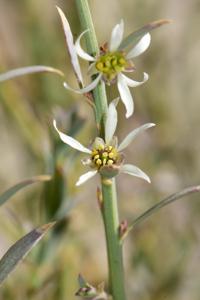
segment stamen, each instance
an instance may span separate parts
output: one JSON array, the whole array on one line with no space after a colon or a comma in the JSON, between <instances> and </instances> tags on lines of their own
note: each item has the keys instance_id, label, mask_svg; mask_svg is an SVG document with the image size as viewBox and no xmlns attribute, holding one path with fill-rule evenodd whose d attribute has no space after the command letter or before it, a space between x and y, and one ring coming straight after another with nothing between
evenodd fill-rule
<instances>
[{"instance_id":1,"label":"stamen","mask_svg":"<svg viewBox=\"0 0 200 300\"><path fill-rule=\"evenodd\" d=\"M102 163L101 159L97 159L96 162L96 164L100 166Z\"/></svg>"},{"instance_id":2,"label":"stamen","mask_svg":"<svg viewBox=\"0 0 200 300\"><path fill-rule=\"evenodd\" d=\"M102 156L106 158L108 155L108 153L107 152L103 152L102 155Z\"/></svg>"},{"instance_id":3,"label":"stamen","mask_svg":"<svg viewBox=\"0 0 200 300\"><path fill-rule=\"evenodd\" d=\"M113 160L108 160L107 163L108 165L112 165L114 163Z\"/></svg>"},{"instance_id":4,"label":"stamen","mask_svg":"<svg viewBox=\"0 0 200 300\"><path fill-rule=\"evenodd\" d=\"M92 152L91 156L91 160L96 168L99 169L103 166L110 165L108 166L115 164L118 158L118 154L117 149L112 146L100 144L99 146L98 144L98 148L93 149Z\"/></svg>"},{"instance_id":5,"label":"stamen","mask_svg":"<svg viewBox=\"0 0 200 300\"><path fill-rule=\"evenodd\" d=\"M110 157L108 158L113 158L114 157L114 153L112 152L111 153L110 152L108 156Z\"/></svg>"},{"instance_id":6,"label":"stamen","mask_svg":"<svg viewBox=\"0 0 200 300\"><path fill-rule=\"evenodd\" d=\"M108 52L101 55L96 63L96 69L104 75L108 81L112 81L116 77L118 73L122 72L126 67L128 64L128 63L125 58L123 53L119 51L120 52L115 51L117 52Z\"/></svg>"}]
</instances>

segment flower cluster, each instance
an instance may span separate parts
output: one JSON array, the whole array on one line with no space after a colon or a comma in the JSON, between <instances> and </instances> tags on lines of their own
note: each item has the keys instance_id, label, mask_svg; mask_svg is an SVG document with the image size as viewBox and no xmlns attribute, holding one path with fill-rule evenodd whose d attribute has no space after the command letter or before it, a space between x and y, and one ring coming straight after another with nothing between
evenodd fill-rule
<instances>
[{"instance_id":1,"label":"flower cluster","mask_svg":"<svg viewBox=\"0 0 200 300\"><path fill-rule=\"evenodd\" d=\"M148 24L137 31L130 34L123 39L124 29L124 24L123 20L113 28L109 42L100 47L99 53L93 56L84 51L81 45L81 39L89 30L82 32L75 42L67 19L61 9L57 7L62 23L66 41L67 48L71 61L71 63L79 85L79 89L74 89L69 86L65 80L64 85L65 88L81 94L85 94L96 88L100 81L103 81L109 85L116 83L119 92L120 98L111 102L106 112L105 133L104 138L100 137L96 137L91 148L87 148L71 137L61 132L58 128L54 119L54 126L58 133L62 141L80 152L86 153L90 156L83 160L83 164L91 168L91 170L80 177L76 185L80 185L98 173L102 176L107 178L111 178L121 173L126 173L143 179L150 182L149 177L136 166L129 164L124 164L124 156L122 152L135 138L138 134L155 125L148 123L130 132L119 145L116 136L114 136L117 124L117 112L116 107L119 99L121 99L126 109L126 118L130 117L134 111L134 102L129 87L137 87L149 79L147 73L143 73L143 79L140 83L128 77L123 73L134 72L135 66L132 59L138 56L146 51L150 44L151 38L149 31L162 25L169 22L168 20L162 20L153 22ZM42 72L51 72L64 77L64 73L57 69L47 66L42 66L30 66L9 71L0 75L0 82L16 77L28 74ZM84 86L82 74L79 62L79 57L89 62L88 72L92 77L92 81L89 85Z\"/></svg>"},{"instance_id":2,"label":"flower cluster","mask_svg":"<svg viewBox=\"0 0 200 300\"><path fill-rule=\"evenodd\" d=\"M109 106L107 116L105 127L105 140L99 137L96 137L93 144L92 144L91 148L87 148L73 138L65 134L58 129L56 122L56 120L54 120L53 124L61 139L65 143L75 149L83 153L89 154L89 157L82 160L83 164L90 167L92 170L89 171L81 176L80 177L76 184L78 186L85 182L94 176L98 173L104 177L108 178L112 178L120 173L124 173L141 178L150 183L150 179L144 172L134 165L128 164L124 164L124 156L122 152L140 133L149 128L156 125L152 123L148 123L143 125L138 128L133 130L126 136L122 142L118 146L118 140L116 136L114 136L116 130L117 124L117 112L116 107L118 99L112 101Z\"/></svg>"}]
</instances>

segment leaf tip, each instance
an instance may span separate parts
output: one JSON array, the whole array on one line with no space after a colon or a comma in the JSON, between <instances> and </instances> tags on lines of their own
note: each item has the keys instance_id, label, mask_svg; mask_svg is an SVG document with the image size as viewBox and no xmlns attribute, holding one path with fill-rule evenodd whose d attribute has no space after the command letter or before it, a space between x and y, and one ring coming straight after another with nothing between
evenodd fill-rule
<instances>
[{"instance_id":1,"label":"leaf tip","mask_svg":"<svg viewBox=\"0 0 200 300\"><path fill-rule=\"evenodd\" d=\"M38 232L41 234L44 234L45 233L50 229L56 224L56 221L52 222L51 222L44 225L38 228L37 231Z\"/></svg>"}]
</instances>

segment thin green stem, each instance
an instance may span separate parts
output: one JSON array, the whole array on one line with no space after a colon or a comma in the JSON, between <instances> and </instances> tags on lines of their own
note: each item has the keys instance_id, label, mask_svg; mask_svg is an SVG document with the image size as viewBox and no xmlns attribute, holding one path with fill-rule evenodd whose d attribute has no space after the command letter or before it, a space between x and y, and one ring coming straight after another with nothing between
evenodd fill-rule
<instances>
[{"instance_id":1,"label":"thin green stem","mask_svg":"<svg viewBox=\"0 0 200 300\"><path fill-rule=\"evenodd\" d=\"M122 251L122 247L119 236L119 228L120 224L119 222L117 201L116 188L116 184L114 179L110 179L102 178L101 182L102 188L102 212L105 230L107 247L107 251L109 271L109 284L113 300L126 300L124 285L124 275L123 266ZM76 4L81 24L82 29L83 31L89 29L89 31L86 37L86 44L87 50L91 55L95 56L99 55L99 49L93 24L88 3L88 0L76 0ZM96 120L97 124L101 130L100 132L103 138L104 137L103 133L105 128L105 121L107 109L107 97L105 89L105 84L101 81L96 88L93 93L96 109Z\"/></svg>"},{"instance_id":2,"label":"thin green stem","mask_svg":"<svg viewBox=\"0 0 200 300\"><path fill-rule=\"evenodd\" d=\"M102 178L102 191L103 203L102 210L105 228L107 246L107 250L109 269L109 275L110 287L112 295L114 300L126 300L124 285L123 257L122 256L122 245L120 241L119 234L119 221L117 199L115 179L110 179Z\"/></svg>"},{"instance_id":3,"label":"thin green stem","mask_svg":"<svg viewBox=\"0 0 200 300\"><path fill-rule=\"evenodd\" d=\"M95 32L89 6L87 0L76 0L76 5L80 20L82 30L84 31L89 29L88 33L86 35L86 46L88 53L89 53L95 57L99 54L99 46L97 41ZM95 100L96 112L96 121L99 128L100 128L100 125L104 125L107 108L107 99L105 87L105 84L101 81L95 89L94 88L93 95Z\"/></svg>"}]
</instances>

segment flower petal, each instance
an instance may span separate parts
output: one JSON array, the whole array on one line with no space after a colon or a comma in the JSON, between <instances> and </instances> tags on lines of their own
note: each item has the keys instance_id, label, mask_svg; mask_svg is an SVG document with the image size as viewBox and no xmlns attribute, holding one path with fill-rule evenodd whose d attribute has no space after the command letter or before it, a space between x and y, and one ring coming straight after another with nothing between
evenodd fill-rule
<instances>
[{"instance_id":1,"label":"flower petal","mask_svg":"<svg viewBox=\"0 0 200 300\"><path fill-rule=\"evenodd\" d=\"M145 130L154 126L156 125L153 123L148 123L146 124L145 124L135 129L128 134L121 143L118 148L118 151L121 151L125 149L136 137L137 136Z\"/></svg>"},{"instance_id":2,"label":"flower petal","mask_svg":"<svg viewBox=\"0 0 200 300\"><path fill-rule=\"evenodd\" d=\"M144 52L149 47L151 39L151 37L149 33L148 33L144 35L134 47L130 50L126 56L127 59L131 59L138 56Z\"/></svg>"},{"instance_id":3,"label":"flower petal","mask_svg":"<svg viewBox=\"0 0 200 300\"><path fill-rule=\"evenodd\" d=\"M92 76L98 73L98 70L96 68L96 63L94 62L90 64L88 68L87 73L89 76Z\"/></svg>"},{"instance_id":4,"label":"flower petal","mask_svg":"<svg viewBox=\"0 0 200 300\"><path fill-rule=\"evenodd\" d=\"M89 85L81 89L74 89L69 86L65 81L64 83L64 87L69 90L75 92L79 94L84 94L89 92L95 88L98 84L101 79L102 75L100 73Z\"/></svg>"},{"instance_id":5,"label":"flower petal","mask_svg":"<svg viewBox=\"0 0 200 300\"><path fill-rule=\"evenodd\" d=\"M115 26L112 31L111 36L110 42L109 45L109 49L110 51L114 51L117 50L121 43L123 38L124 28L124 23L122 19L120 22L120 23Z\"/></svg>"},{"instance_id":6,"label":"flower petal","mask_svg":"<svg viewBox=\"0 0 200 300\"><path fill-rule=\"evenodd\" d=\"M124 77L127 77L121 74L118 74L118 79L117 84L121 99L124 104L126 108L126 118L128 118L133 114L134 110L134 105L133 98L129 89L126 81Z\"/></svg>"},{"instance_id":7,"label":"flower petal","mask_svg":"<svg viewBox=\"0 0 200 300\"><path fill-rule=\"evenodd\" d=\"M72 65L76 76L78 80L81 84L83 84L83 80L80 67L76 50L73 40L73 36L68 22L66 17L62 10L57 6L56 7L57 9L61 19L65 36L67 47L71 60Z\"/></svg>"},{"instance_id":8,"label":"flower petal","mask_svg":"<svg viewBox=\"0 0 200 300\"><path fill-rule=\"evenodd\" d=\"M150 183L151 182L150 179L142 170L135 166L130 164L126 164L122 166L120 170L121 172L137 177L141 178L145 180Z\"/></svg>"},{"instance_id":9,"label":"flower petal","mask_svg":"<svg viewBox=\"0 0 200 300\"><path fill-rule=\"evenodd\" d=\"M55 73L61 76L64 76L63 72L59 70L48 66L36 65L35 66L31 66L14 69L4 73L0 74L0 82L12 79L13 78L25 75L42 72L48 72Z\"/></svg>"},{"instance_id":10,"label":"flower petal","mask_svg":"<svg viewBox=\"0 0 200 300\"><path fill-rule=\"evenodd\" d=\"M117 113L116 106L118 102L118 99L114 99L109 105L108 109L107 116L105 124L105 140L108 145L112 139L116 129L117 125L118 118Z\"/></svg>"},{"instance_id":11,"label":"flower petal","mask_svg":"<svg viewBox=\"0 0 200 300\"><path fill-rule=\"evenodd\" d=\"M143 79L144 80L140 82L138 81L132 80L132 79L122 74L121 74L124 79L129 87L136 87L141 85L147 81L149 77L149 76L148 74L144 72L143 75L144 75Z\"/></svg>"},{"instance_id":12,"label":"flower petal","mask_svg":"<svg viewBox=\"0 0 200 300\"><path fill-rule=\"evenodd\" d=\"M76 186L79 186L91 178L97 174L97 170L93 171L90 171L80 176L79 180L76 182Z\"/></svg>"},{"instance_id":13,"label":"flower petal","mask_svg":"<svg viewBox=\"0 0 200 300\"><path fill-rule=\"evenodd\" d=\"M88 32L88 29L86 30L80 34L78 38L75 43L76 51L79 56L87 61L93 61L91 62L95 61L95 58L90 55L83 50L80 44L80 41L83 35L87 32Z\"/></svg>"},{"instance_id":14,"label":"flower petal","mask_svg":"<svg viewBox=\"0 0 200 300\"><path fill-rule=\"evenodd\" d=\"M53 123L54 127L58 133L62 141L73 148L81 152L82 152L86 153L91 154L91 150L83 146L83 145L73 138L65 134L58 130L56 123L56 120L54 120Z\"/></svg>"},{"instance_id":15,"label":"flower petal","mask_svg":"<svg viewBox=\"0 0 200 300\"><path fill-rule=\"evenodd\" d=\"M105 145L105 143L103 139L99 137L96 137L93 144L92 145L93 149L94 148L104 147Z\"/></svg>"}]
</instances>

